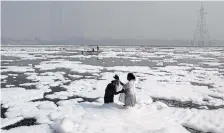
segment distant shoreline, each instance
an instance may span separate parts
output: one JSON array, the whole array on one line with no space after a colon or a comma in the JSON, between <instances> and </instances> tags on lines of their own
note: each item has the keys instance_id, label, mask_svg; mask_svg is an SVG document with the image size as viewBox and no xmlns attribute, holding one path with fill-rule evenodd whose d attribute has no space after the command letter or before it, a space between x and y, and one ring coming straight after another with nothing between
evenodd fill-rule
<instances>
[{"instance_id":1,"label":"distant shoreline","mask_svg":"<svg viewBox=\"0 0 224 133\"><path fill-rule=\"evenodd\" d=\"M86 47L88 46L92 47L99 46L103 47L106 46L127 46L131 47L133 46L137 47L135 46L142 47L166 47L170 48L175 47L192 47L196 48L211 47L224 47L224 45L210 46L189 46L185 45L187 46L175 45L177 46L173 45L149 45L145 44L147 45L129 45L125 44L127 45L124 44L120 45L122 44L118 45L113 44L111 45L106 44L104 45L89 45L85 44L83 45L79 45L73 44L75 45L67 44L53 44L55 45L49 44L50 45L44 44L11 44L13 45L7 44L1 44L1 47L11 47L15 46L13 47L28 46L37 47L41 46L45 47L58 46L58 47L61 46L65 47L66 46L82 46Z\"/></svg>"}]
</instances>

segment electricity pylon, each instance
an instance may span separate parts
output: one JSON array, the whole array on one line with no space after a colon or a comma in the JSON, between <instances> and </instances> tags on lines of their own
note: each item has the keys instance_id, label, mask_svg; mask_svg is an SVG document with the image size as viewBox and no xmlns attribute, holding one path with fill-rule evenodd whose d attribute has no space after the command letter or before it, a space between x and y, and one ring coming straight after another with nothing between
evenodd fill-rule
<instances>
[{"instance_id":1,"label":"electricity pylon","mask_svg":"<svg viewBox=\"0 0 224 133\"><path fill-rule=\"evenodd\" d=\"M199 18L198 18L196 30L194 36L194 40L192 41L192 45L195 46L203 47L204 46L211 46L210 35L206 25L206 21L205 16L207 14L204 10L203 3L201 3L201 7L199 11Z\"/></svg>"}]
</instances>

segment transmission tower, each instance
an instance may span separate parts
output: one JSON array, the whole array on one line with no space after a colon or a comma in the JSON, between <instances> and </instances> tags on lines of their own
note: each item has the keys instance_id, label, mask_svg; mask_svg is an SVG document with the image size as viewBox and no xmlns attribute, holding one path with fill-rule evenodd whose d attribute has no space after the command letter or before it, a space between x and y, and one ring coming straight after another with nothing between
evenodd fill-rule
<instances>
[{"instance_id":1,"label":"transmission tower","mask_svg":"<svg viewBox=\"0 0 224 133\"><path fill-rule=\"evenodd\" d=\"M206 25L206 21L205 16L207 14L204 10L203 3L201 3L201 7L199 11L199 16L198 18L196 30L194 35L194 39L192 43L193 46L197 46L201 47L206 46L211 46L210 35Z\"/></svg>"}]
</instances>

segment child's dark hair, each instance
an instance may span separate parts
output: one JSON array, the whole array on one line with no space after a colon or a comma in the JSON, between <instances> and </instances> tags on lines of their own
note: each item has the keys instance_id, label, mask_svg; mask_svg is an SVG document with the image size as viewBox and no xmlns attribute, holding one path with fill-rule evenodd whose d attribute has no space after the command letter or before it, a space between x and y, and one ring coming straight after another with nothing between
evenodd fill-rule
<instances>
[{"instance_id":1,"label":"child's dark hair","mask_svg":"<svg viewBox=\"0 0 224 133\"><path fill-rule=\"evenodd\" d=\"M130 80L135 80L136 79L133 73L128 73L127 77L129 81Z\"/></svg>"}]
</instances>

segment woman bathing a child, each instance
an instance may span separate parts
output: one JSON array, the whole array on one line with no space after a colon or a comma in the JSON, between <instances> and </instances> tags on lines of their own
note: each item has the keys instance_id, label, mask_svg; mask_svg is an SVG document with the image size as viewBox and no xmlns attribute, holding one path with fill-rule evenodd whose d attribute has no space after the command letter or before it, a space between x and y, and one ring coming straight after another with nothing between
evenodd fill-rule
<instances>
[{"instance_id":1,"label":"woman bathing a child","mask_svg":"<svg viewBox=\"0 0 224 133\"><path fill-rule=\"evenodd\" d=\"M128 83L124 84L120 81L119 82L119 77L116 75L114 76L115 80L113 80L110 84L114 84L113 85L109 85L108 83L108 85L106 89L104 99L104 103L109 103L114 101L111 98L115 97L113 96L120 93L121 93L119 99L119 100L125 104L124 106L127 106L134 107L136 103L136 96L135 79L136 79L133 73L128 73L127 77ZM119 85L119 83L123 86L122 90L118 92L116 91Z\"/></svg>"}]
</instances>

